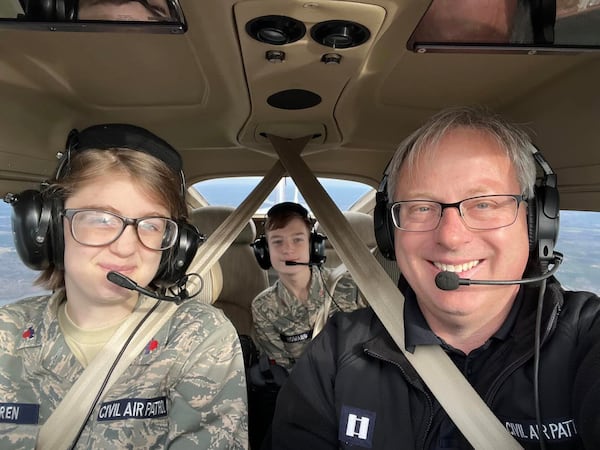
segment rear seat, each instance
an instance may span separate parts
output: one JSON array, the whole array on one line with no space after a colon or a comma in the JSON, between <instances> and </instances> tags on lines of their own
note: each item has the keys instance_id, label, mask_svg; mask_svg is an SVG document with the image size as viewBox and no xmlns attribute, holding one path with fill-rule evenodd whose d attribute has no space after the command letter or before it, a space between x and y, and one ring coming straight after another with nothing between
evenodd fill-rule
<instances>
[{"instance_id":1,"label":"rear seat","mask_svg":"<svg viewBox=\"0 0 600 450\"><path fill-rule=\"evenodd\" d=\"M222 291L223 285L223 273L219 262L217 260L213 265L208 273L203 276L200 292L193 299L202 303L213 304L217 300Z\"/></svg>"},{"instance_id":2,"label":"rear seat","mask_svg":"<svg viewBox=\"0 0 600 450\"><path fill-rule=\"evenodd\" d=\"M374 232L373 217L366 213L354 211L344 211L342 213L354 230L369 249L379 263L394 282L397 285L400 273L395 260L391 261L385 258L378 249ZM330 240L325 240L325 248L327 260L324 265L327 267L336 268L342 264L341 259L333 247ZM317 221L316 227L317 231L321 233L326 234Z\"/></svg>"},{"instance_id":3,"label":"rear seat","mask_svg":"<svg viewBox=\"0 0 600 450\"><path fill-rule=\"evenodd\" d=\"M255 258L253 250L250 245L256 239L256 228L254 222L250 220L219 260L220 265L223 275L223 285L222 290L214 305L222 309L234 325L240 335L250 335L252 326L251 302L256 295L268 287L267 273L260 268ZM211 206L196 208L190 215L190 221L208 238L216 229L236 209L228 206Z\"/></svg>"}]
</instances>

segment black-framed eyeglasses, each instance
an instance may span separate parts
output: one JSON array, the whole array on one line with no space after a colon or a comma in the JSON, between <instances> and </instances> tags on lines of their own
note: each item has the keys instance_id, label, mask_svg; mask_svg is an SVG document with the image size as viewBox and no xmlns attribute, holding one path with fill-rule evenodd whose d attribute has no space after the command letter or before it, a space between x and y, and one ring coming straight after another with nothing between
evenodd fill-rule
<instances>
[{"instance_id":1,"label":"black-framed eyeglasses","mask_svg":"<svg viewBox=\"0 0 600 450\"><path fill-rule=\"evenodd\" d=\"M438 227L443 213L446 208L457 208L466 227L475 230L488 230L506 227L512 225L516 220L520 203L526 200L526 196L507 194L505 195L489 195L472 197L453 203L444 203L427 200L414 200L394 202L391 206L391 215L395 227L402 230L418 232L431 231Z\"/></svg>"},{"instance_id":2,"label":"black-framed eyeglasses","mask_svg":"<svg viewBox=\"0 0 600 450\"><path fill-rule=\"evenodd\" d=\"M62 214L70 223L71 234L76 242L83 245L95 247L108 245L114 242L120 237L127 226L134 225L139 241L148 249L161 251L170 248L175 244L178 233L178 225L173 219L162 217L145 217L134 219L128 218L112 212L94 209L65 209Z\"/></svg>"}]
</instances>

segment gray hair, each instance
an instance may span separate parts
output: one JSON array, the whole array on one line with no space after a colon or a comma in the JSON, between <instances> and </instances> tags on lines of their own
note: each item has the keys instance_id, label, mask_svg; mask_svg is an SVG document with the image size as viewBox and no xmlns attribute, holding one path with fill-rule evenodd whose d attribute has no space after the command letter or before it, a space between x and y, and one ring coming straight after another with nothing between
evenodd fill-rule
<instances>
[{"instance_id":1,"label":"gray hair","mask_svg":"<svg viewBox=\"0 0 600 450\"><path fill-rule=\"evenodd\" d=\"M417 158L431 148L435 147L444 136L451 131L458 128L468 128L482 131L494 137L510 159L516 171L522 194L528 198L533 198L536 176L536 165L532 155L536 150L528 134L523 130L508 122L488 109L480 106L464 106L447 108L434 115L423 125L406 138L399 146L390 162L388 170L387 193L389 201L394 201L394 195L399 171L404 164L410 169L414 168Z\"/></svg>"}]
</instances>

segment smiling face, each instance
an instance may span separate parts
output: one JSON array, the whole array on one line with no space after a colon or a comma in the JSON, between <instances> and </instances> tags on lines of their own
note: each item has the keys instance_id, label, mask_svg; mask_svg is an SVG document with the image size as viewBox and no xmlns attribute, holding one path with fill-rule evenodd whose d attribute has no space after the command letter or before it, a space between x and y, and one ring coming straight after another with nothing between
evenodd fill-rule
<instances>
[{"instance_id":1,"label":"smiling face","mask_svg":"<svg viewBox=\"0 0 600 450\"><path fill-rule=\"evenodd\" d=\"M442 270L454 271L463 278L501 280L522 278L529 252L526 206L521 203L515 223L507 227L490 230L471 230L466 227L456 207L444 210L440 224L435 230L424 232L409 232L395 229L395 250L399 268L416 293L420 308L435 333L457 327L502 323L519 289L517 285L501 286L463 286L453 291L441 291L434 283L435 276ZM410 170L402 166L397 179L394 201L421 199L450 203L479 195L502 194L521 194L521 189L513 166L495 138L479 130L456 128L446 134L435 147L419 156Z\"/></svg>"},{"instance_id":2,"label":"smiling face","mask_svg":"<svg viewBox=\"0 0 600 450\"><path fill-rule=\"evenodd\" d=\"M163 252L148 249L141 244L133 226L127 226L120 237L113 243L99 247L91 247L77 243L71 234L69 221L65 217L64 225L65 251L64 255L65 269L65 286L69 302L75 301L81 304L117 304L137 298L137 293L117 286L106 279L108 271L117 271L132 279L141 286L147 286L155 276ZM76 192L65 201L65 208L90 208L106 210L131 218L154 216L170 217L169 210L135 185L128 174L121 173L98 176L81 186Z\"/></svg>"}]
</instances>

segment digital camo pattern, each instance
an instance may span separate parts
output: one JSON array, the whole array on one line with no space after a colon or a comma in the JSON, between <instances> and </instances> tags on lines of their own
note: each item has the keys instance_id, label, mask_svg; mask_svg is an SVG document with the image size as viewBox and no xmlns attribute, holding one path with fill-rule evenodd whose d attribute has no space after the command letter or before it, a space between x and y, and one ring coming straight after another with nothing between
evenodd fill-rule
<instances>
[{"instance_id":1,"label":"digital camo pattern","mask_svg":"<svg viewBox=\"0 0 600 450\"><path fill-rule=\"evenodd\" d=\"M330 269L324 268L318 269L313 267L311 277L308 300L304 302L295 297L280 280L257 296L252 303L252 310L254 325L254 330L253 338L260 352L265 353L279 364L290 370L311 340L313 327L319 310L329 295L326 290L324 284L330 274ZM358 288L350 276L346 275L339 280L333 293L334 300L331 304L329 316L338 311L348 312L367 306Z\"/></svg>"},{"instance_id":2,"label":"digital camo pattern","mask_svg":"<svg viewBox=\"0 0 600 450\"><path fill-rule=\"evenodd\" d=\"M189 300L183 303L96 406L77 444L76 449L248 449L247 402L242 352L235 329L221 311L212 306ZM58 326L57 311L62 295L28 299L0 308L0 449L34 449L38 431L84 369L67 346Z\"/></svg>"}]
</instances>

